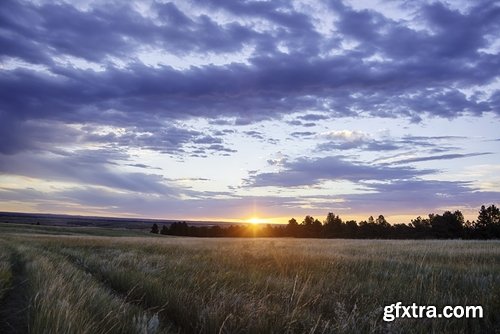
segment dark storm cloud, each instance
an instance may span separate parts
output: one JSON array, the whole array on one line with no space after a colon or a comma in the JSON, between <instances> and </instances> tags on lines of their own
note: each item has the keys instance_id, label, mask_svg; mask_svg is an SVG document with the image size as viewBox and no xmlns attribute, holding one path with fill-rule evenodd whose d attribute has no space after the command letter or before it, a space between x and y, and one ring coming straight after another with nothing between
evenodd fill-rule
<instances>
[{"instance_id":1,"label":"dark storm cloud","mask_svg":"<svg viewBox=\"0 0 500 334\"><path fill-rule=\"evenodd\" d=\"M345 180L356 182L371 180L385 181L389 180L406 179L410 179L433 172L430 170L419 170L409 167L391 167L376 165L370 165L347 161L343 157L335 156L311 159L303 158L299 158L292 162L284 162L282 171L270 173L261 173L251 176L247 181L248 185L255 187L271 186L286 187L309 186L315 185L327 180Z\"/></svg>"},{"instance_id":2,"label":"dark storm cloud","mask_svg":"<svg viewBox=\"0 0 500 334\"><path fill-rule=\"evenodd\" d=\"M277 42L283 43L294 52L302 54L316 54L319 50L321 43L321 35L315 30L312 18L291 8L290 3L285 1L270 1L266 2L254 1L219 1L208 0L199 3L207 6L212 9L224 11L238 18L253 18L262 20L271 25L271 29L267 33L269 37L259 40L257 44L257 48L260 53L265 54L280 53L280 51L276 50Z\"/></svg>"},{"instance_id":3,"label":"dark storm cloud","mask_svg":"<svg viewBox=\"0 0 500 334\"><path fill-rule=\"evenodd\" d=\"M225 0L221 1L207 0L200 3L202 4L210 6L215 9L222 9L238 16L264 18L278 26L282 26L294 29L299 29L307 31L314 30L309 17L304 14L291 10L286 1L261 2L259 1L237 1ZM284 13L283 8L288 11Z\"/></svg>"},{"instance_id":4,"label":"dark storm cloud","mask_svg":"<svg viewBox=\"0 0 500 334\"><path fill-rule=\"evenodd\" d=\"M427 69L433 68L441 61L448 59L453 63L467 59L472 61L479 60L475 57L484 56L478 50L489 45L488 37L498 38L498 33L500 10L497 2L491 1L478 2L466 13L450 8L444 2L423 3L420 8L416 7L417 15L420 24L424 24L428 28L424 31L412 29L403 22L399 22L389 19L381 14L370 10L357 11L344 5L341 1L331 1L332 7L339 15L340 20L337 25L340 32L362 43L364 52L373 53L379 52L394 59L411 58L403 66L417 69L413 66L427 66L423 63L417 63L413 61L426 59L430 61ZM434 74L440 76L443 72L439 72Z\"/></svg>"},{"instance_id":5,"label":"dark storm cloud","mask_svg":"<svg viewBox=\"0 0 500 334\"><path fill-rule=\"evenodd\" d=\"M67 4L47 4L38 6L26 1L12 1L8 0L2 2L0 13L2 27L9 32L3 36L3 41L8 47L2 50L2 54L20 58L26 61L36 63L52 65L51 56L70 55L93 61L100 61L107 55L124 56L130 45L122 38L123 36L138 37L147 31L148 22L140 19L137 13L125 7L108 8L109 12L102 8L94 9L88 12L83 12ZM25 52L15 52L21 49Z\"/></svg>"},{"instance_id":6,"label":"dark storm cloud","mask_svg":"<svg viewBox=\"0 0 500 334\"><path fill-rule=\"evenodd\" d=\"M157 15L162 24L156 28L158 35L157 37L164 49L174 53L195 51L204 53L209 51L218 52L230 52L239 51L245 44L250 42L255 39L259 39L260 34L235 22L223 25L205 15L198 16L194 19L190 18L171 3L164 4L154 4L158 10Z\"/></svg>"},{"instance_id":7,"label":"dark storm cloud","mask_svg":"<svg viewBox=\"0 0 500 334\"><path fill-rule=\"evenodd\" d=\"M500 56L480 51L498 40L500 28L500 8L493 2L486 2L464 13L453 10L440 3L418 7L416 18L431 30L414 30L404 21L394 21L375 11L357 11L337 1L333 2L332 11L338 18L335 28L339 39L354 40L360 43L353 49L345 50L316 31L311 17L293 10L284 2L203 2L211 11L223 10L229 15L254 18L272 23L272 28L258 28L253 24L219 23L208 14L188 15L172 4L156 5L152 8L154 20L141 14L128 5L101 5L83 11L66 4L35 5L28 2L2 2L2 50L7 57L22 59L28 63L46 65L50 74L28 69L3 70L0 77L2 121L12 123L27 119L54 119L64 122L86 122L90 120L103 124L128 124L142 122L150 116L168 119L235 117L237 121L249 123L307 109L320 111L335 116L355 116L363 113L389 117L406 116L418 120L428 114L452 118L464 113L479 114L485 111L499 112L487 98L483 101L474 95L467 96L457 89L490 82L499 76ZM138 48L158 48L170 53L239 52L246 44L256 47L247 64L207 65L181 70L166 66L153 68L140 63L134 55ZM52 57L68 55L83 58L104 65L104 70L100 72L53 64ZM107 57L124 58L125 68L115 68ZM265 47L279 43L289 44L288 53ZM306 121L320 114L309 114L301 116ZM338 51L337 55L320 56L327 51Z\"/></svg>"},{"instance_id":8,"label":"dark storm cloud","mask_svg":"<svg viewBox=\"0 0 500 334\"><path fill-rule=\"evenodd\" d=\"M7 0L2 2L0 13L0 25L8 31L0 39L4 47L0 52L4 55L21 58L26 61L51 65L50 56L69 55L100 63L110 56L129 58L130 53L143 45L156 46L175 54L183 54L194 51L205 52L230 52L239 50L244 44L260 35L256 32L237 23L222 25L205 15L189 18L172 3L154 4L155 20L144 16L134 9L132 5L124 3L108 3L83 11L64 3L36 5L27 1L13 1Z\"/></svg>"}]
</instances>

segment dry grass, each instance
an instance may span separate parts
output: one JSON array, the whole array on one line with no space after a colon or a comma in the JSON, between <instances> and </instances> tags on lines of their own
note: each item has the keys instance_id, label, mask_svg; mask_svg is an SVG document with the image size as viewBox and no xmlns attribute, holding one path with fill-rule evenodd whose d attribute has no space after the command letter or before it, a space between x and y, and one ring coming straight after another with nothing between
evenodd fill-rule
<instances>
[{"instance_id":1,"label":"dry grass","mask_svg":"<svg viewBox=\"0 0 500 334\"><path fill-rule=\"evenodd\" d=\"M12 274L10 262L10 252L4 243L0 241L0 302L11 284L12 280Z\"/></svg>"},{"instance_id":2,"label":"dry grass","mask_svg":"<svg viewBox=\"0 0 500 334\"><path fill-rule=\"evenodd\" d=\"M32 332L41 333L134 333L143 332L149 324L142 319L154 319L154 314L148 314L138 307L127 303L112 293L90 275L80 270L60 256L21 246L19 250L27 260L26 268L27 278L30 283L32 297L30 305L30 321L29 326Z\"/></svg>"},{"instance_id":3,"label":"dry grass","mask_svg":"<svg viewBox=\"0 0 500 334\"><path fill-rule=\"evenodd\" d=\"M258 239L131 238L60 236L26 236L13 236L9 243L23 254L32 288L31 332L86 333L137 332L140 325L143 332L147 329L191 333L314 333L443 332L447 333L492 332L500 328L500 243L496 241L428 241ZM426 305L483 305L485 312L485 319L400 319L390 323L382 322L383 306L398 302Z\"/></svg>"}]
</instances>

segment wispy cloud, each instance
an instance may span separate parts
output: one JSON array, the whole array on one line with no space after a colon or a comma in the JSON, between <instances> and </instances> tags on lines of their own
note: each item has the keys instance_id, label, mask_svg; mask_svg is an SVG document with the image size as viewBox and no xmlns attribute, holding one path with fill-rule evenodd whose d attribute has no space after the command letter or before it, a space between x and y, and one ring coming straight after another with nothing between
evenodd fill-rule
<instances>
[{"instance_id":1,"label":"wispy cloud","mask_svg":"<svg viewBox=\"0 0 500 334\"><path fill-rule=\"evenodd\" d=\"M416 162L420 162L438 160L448 160L462 158L472 157L491 154L493 153L489 152L483 152L481 153L457 154L448 154L429 156L411 158L399 160L393 162L391 163L398 164L404 164Z\"/></svg>"}]
</instances>

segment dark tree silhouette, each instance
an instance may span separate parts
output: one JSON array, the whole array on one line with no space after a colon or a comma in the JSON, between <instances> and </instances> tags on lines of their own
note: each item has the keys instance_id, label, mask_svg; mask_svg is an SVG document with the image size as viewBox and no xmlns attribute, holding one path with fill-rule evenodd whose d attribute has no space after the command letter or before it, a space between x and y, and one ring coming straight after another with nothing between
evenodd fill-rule
<instances>
[{"instance_id":1,"label":"dark tree silhouette","mask_svg":"<svg viewBox=\"0 0 500 334\"><path fill-rule=\"evenodd\" d=\"M358 229L359 229L358 225L355 220L350 220L345 223L345 228L346 234L345 232L345 237L349 238L353 238L357 237Z\"/></svg>"},{"instance_id":2,"label":"dark tree silhouette","mask_svg":"<svg viewBox=\"0 0 500 334\"><path fill-rule=\"evenodd\" d=\"M169 230L167 226L165 225L163 225L161 230L160 233L160 234L165 235L169 234Z\"/></svg>"},{"instance_id":3,"label":"dark tree silhouette","mask_svg":"<svg viewBox=\"0 0 500 334\"><path fill-rule=\"evenodd\" d=\"M412 220L411 221L410 226L412 226L414 230L415 235L419 238L424 238L430 235L431 226L430 221L429 219L424 219L420 216L419 215L416 219Z\"/></svg>"},{"instance_id":4,"label":"dark tree silhouette","mask_svg":"<svg viewBox=\"0 0 500 334\"><path fill-rule=\"evenodd\" d=\"M304 219L301 225L303 232L304 230L304 235L307 237L319 237L321 233L322 224L319 220L315 219L311 216L307 215Z\"/></svg>"},{"instance_id":5,"label":"dark tree silhouette","mask_svg":"<svg viewBox=\"0 0 500 334\"><path fill-rule=\"evenodd\" d=\"M385 228L390 227L390 225L387 221L383 215L379 215L377 219L376 220L376 224Z\"/></svg>"},{"instance_id":6,"label":"dark tree silhouette","mask_svg":"<svg viewBox=\"0 0 500 334\"><path fill-rule=\"evenodd\" d=\"M288 222L287 229L287 234L290 236L294 237L298 237L299 235L299 225L296 219L295 218L291 218Z\"/></svg>"},{"instance_id":7,"label":"dark tree silhouette","mask_svg":"<svg viewBox=\"0 0 500 334\"><path fill-rule=\"evenodd\" d=\"M159 233L159 228L157 224L155 222L152 226L151 231L149 232L157 234Z\"/></svg>"},{"instance_id":8,"label":"dark tree silhouette","mask_svg":"<svg viewBox=\"0 0 500 334\"><path fill-rule=\"evenodd\" d=\"M431 229L433 233L436 238L458 238L462 237L463 226L464 222L464 218L461 212L458 210L453 213L449 211L444 212L443 215L431 214L429 216L430 221Z\"/></svg>"},{"instance_id":9,"label":"dark tree silhouette","mask_svg":"<svg viewBox=\"0 0 500 334\"><path fill-rule=\"evenodd\" d=\"M483 204L480 209L477 221L475 226L478 231L479 235L483 238L500 238L500 209L493 205L486 208Z\"/></svg>"},{"instance_id":10,"label":"dark tree silhouette","mask_svg":"<svg viewBox=\"0 0 500 334\"><path fill-rule=\"evenodd\" d=\"M286 225L269 225L263 226L239 225L221 226L217 225L209 226L190 226L184 221L175 222L167 226L162 227L161 234L165 234L181 236L210 237L289 237L312 238L378 238L409 239L440 238L444 239L455 238L500 238L500 211L494 204L487 208L483 205L480 210L477 222L464 222L463 214L459 211L445 211L442 215L436 214L429 214L428 218L417 217L408 224L402 223L390 225L382 214L375 219L371 215L366 222L362 220L359 224L353 220L345 222L338 216L329 211L323 223L309 215L299 224L295 218L291 218ZM151 233L158 233L158 226L154 223Z\"/></svg>"},{"instance_id":11,"label":"dark tree silhouette","mask_svg":"<svg viewBox=\"0 0 500 334\"><path fill-rule=\"evenodd\" d=\"M336 216L331 212L329 212L325 220L324 226L325 232L325 236L328 237L340 237L344 236L344 225L342 221L338 215Z\"/></svg>"}]
</instances>

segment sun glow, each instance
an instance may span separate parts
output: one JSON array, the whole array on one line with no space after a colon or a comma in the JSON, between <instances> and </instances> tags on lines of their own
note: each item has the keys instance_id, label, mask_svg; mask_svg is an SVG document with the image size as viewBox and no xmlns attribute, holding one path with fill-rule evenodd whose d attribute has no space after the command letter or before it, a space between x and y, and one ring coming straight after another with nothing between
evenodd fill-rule
<instances>
[{"instance_id":1,"label":"sun glow","mask_svg":"<svg viewBox=\"0 0 500 334\"><path fill-rule=\"evenodd\" d=\"M267 220L256 217L252 217L247 220L247 222L248 222L252 224L262 224L267 222Z\"/></svg>"}]
</instances>

